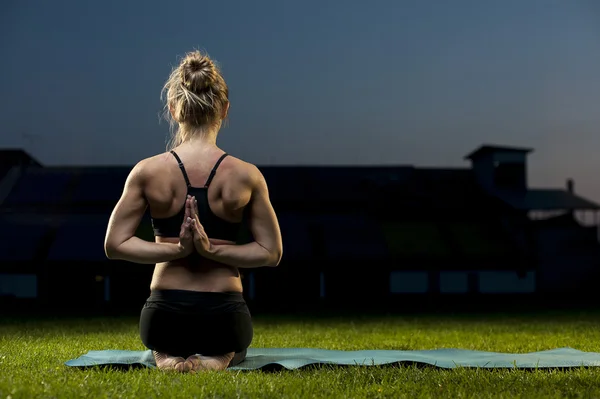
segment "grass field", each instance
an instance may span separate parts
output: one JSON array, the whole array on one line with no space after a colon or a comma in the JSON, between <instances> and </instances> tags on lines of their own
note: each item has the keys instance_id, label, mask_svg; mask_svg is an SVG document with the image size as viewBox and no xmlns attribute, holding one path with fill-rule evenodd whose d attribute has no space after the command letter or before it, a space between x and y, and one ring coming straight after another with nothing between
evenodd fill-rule
<instances>
[{"instance_id":1,"label":"grass field","mask_svg":"<svg viewBox=\"0 0 600 399\"><path fill-rule=\"evenodd\" d=\"M389 366L315 367L293 371L211 372L194 375L168 373L147 369L123 371L107 369L77 370L64 366L63 362L91 350L112 349L144 350L137 336L137 320L133 318L107 319L31 320L0 320L0 398L67 398L78 397L101 398L139 397L144 398L239 397L243 398L318 397L346 398L407 397L496 397L553 398L600 397L600 369L542 370L537 371L460 369L446 370L410 366L398 367ZM529 352L567 346L586 351L600 352L600 315L594 312L506 316L386 316L325 318L256 316L254 347L312 347L349 350L370 349L416 349L457 348L512 352Z\"/></svg>"}]
</instances>

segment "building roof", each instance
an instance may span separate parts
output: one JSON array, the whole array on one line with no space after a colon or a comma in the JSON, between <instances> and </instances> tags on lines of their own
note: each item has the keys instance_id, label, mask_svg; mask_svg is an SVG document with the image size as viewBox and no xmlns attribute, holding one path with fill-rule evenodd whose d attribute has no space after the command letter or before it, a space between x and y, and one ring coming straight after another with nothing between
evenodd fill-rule
<instances>
[{"instance_id":1,"label":"building roof","mask_svg":"<svg viewBox=\"0 0 600 399\"><path fill-rule=\"evenodd\" d=\"M464 157L464 159L468 160L472 160L481 156L491 153L504 152L521 153L525 154L529 153L533 151L533 149L529 148L507 146L487 145L483 145L478 148Z\"/></svg>"},{"instance_id":2,"label":"building roof","mask_svg":"<svg viewBox=\"0 0 600 399\"><path fill-rule=\"evenodd\" d=\"M10 167L16 165L21 165L26 164L36 166L42 166L41 163L28 153L21 149L0 149L0 167Z\"/></svg>"},{"instance_id":3,"label":"building roof","mask_svg":"<svg viewBox=\"0 0 600 399\"><path fill-rule=\"evenodd\" d=\"M497 197L509 204L510 206L520 210L536 210L540 211L557 210L596 210L600 209L600 205L571 193L565 190L555 189L530 189L523 192L500 192L496 193Z\"/></svg>"}]
</instances>

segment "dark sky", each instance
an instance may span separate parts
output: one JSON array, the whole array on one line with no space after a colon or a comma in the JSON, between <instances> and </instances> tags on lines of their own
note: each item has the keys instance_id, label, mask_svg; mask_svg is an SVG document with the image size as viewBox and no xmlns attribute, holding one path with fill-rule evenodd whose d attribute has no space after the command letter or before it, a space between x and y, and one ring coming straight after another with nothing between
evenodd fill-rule
<instances>
[{"instance_id":1,"label":"dark sky","mask_svg":"<svg viewBox=\"0 0 600 399\"><path fill-rule=\"evenodd\" d=\"M420 166L467 166L462 156L483 142L536 148L530 159L530 184L539 187L564 186L565 178L574 177L578 192L600 201L600 189L595 178L600 167L600 2L594 0L499 0L281 1L86 1L6 0L0 6L1 74L0 146L24 147L45 164L130 164L164 150L168 124L159 121L161 87L177 58L193 48L204 49L219 62L230 88L232 105L229 126L220 132L220 147L241 158L257 164L414 164Z\"/></svg>"}]
</instances>

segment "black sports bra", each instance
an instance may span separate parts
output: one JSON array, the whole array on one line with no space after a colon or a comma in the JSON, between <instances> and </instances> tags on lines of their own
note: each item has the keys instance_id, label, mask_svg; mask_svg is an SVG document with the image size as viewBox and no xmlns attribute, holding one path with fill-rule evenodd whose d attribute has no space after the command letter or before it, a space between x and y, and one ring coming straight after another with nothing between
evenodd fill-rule
<instances>
[{"instance_id":1,"label":"black sports bra","mask_svg":"<svg viewBox=\"0 0 600 399\"><path fill-rule=\"evenodd\" d=\"M220 164L228 154L224 153L219 159L213 168L204 186L205 187L192 187L182 161L174 151L170 151L177 161L187 185L187 194L195 197L197 201L199 216L200 221L208 236L211 238L233 241L237 240L242 223L232 223L224 220L213 213L210 207L208 199L208 188ZM185 201L181 209L176 215L166 218L151 218L153 228L155 236L172 237L178 237L179 235L185 214Z\"/></svg>"}]
</instances>

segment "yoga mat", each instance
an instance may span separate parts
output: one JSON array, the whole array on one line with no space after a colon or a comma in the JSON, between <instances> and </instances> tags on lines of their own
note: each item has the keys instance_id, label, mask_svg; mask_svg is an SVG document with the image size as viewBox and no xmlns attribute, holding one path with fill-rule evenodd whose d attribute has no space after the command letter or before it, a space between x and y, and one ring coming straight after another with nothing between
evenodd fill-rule
<instances>
[{"instance_id":1,"label":"yoga mat","mask_svg":"<svg viewBox=\"0 0 600 399\"><path fill-rule=\"evenodd\" d=\"M544 351L518 354L514 353L502 353L455 349L417 350L412 351L396 350L370 350L348 351L300 348L249 348L245 361L229 370L254 370L276 365L289 369L295 369L310 365L330 364L335 365L381 365L403 363L413 363L429 365L441 368L470 367L491 368L522 368L526 369L545 368L596 367L600 366L600 353L580 351L569 347ZM155 368L155 362L151 351L101 350L103 351L91 351L75 359L69 360L65 364L72 367L85 367L103 365L138 365Z\"/></svg>"}]
</instances>

